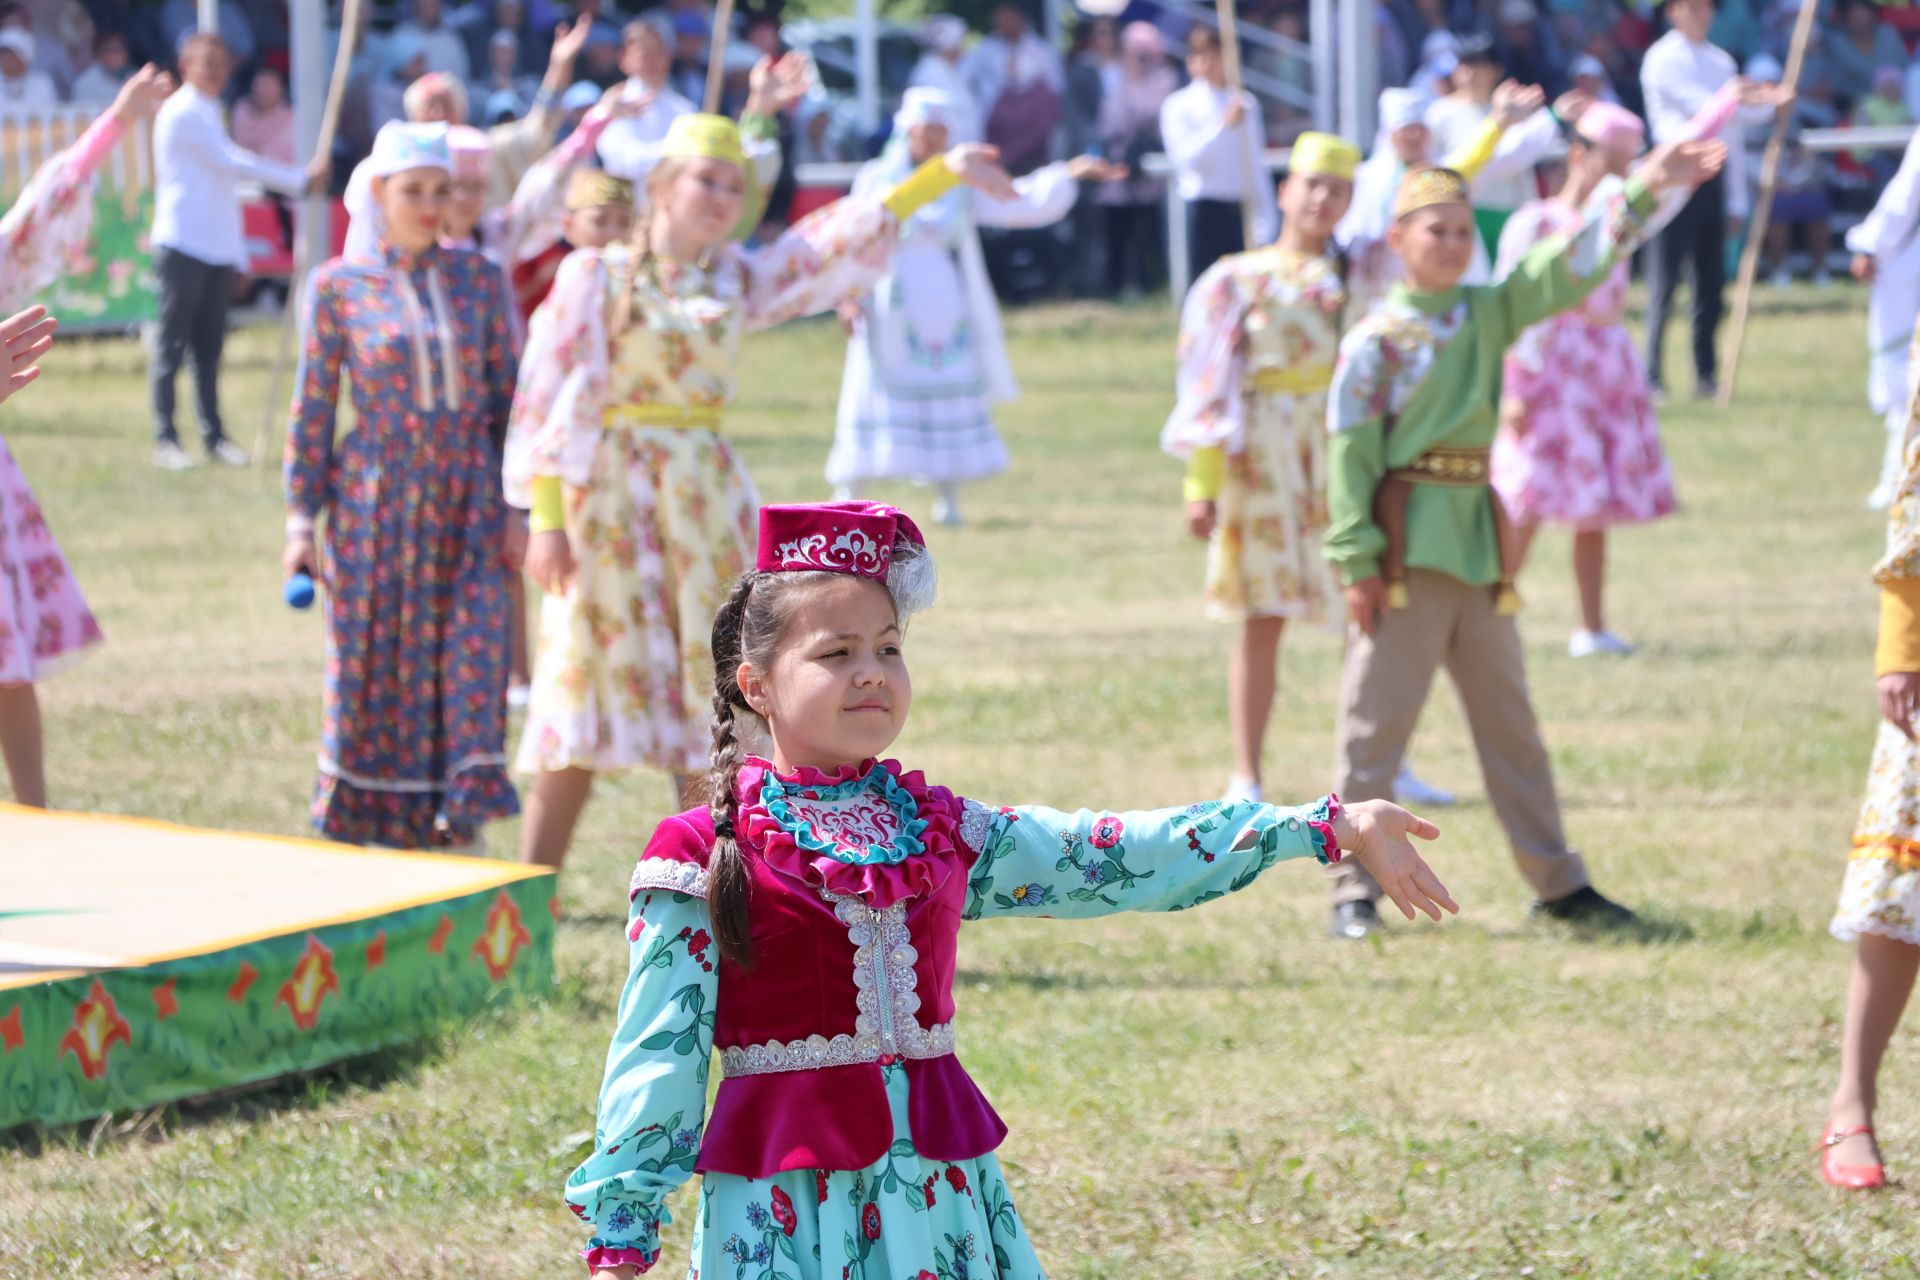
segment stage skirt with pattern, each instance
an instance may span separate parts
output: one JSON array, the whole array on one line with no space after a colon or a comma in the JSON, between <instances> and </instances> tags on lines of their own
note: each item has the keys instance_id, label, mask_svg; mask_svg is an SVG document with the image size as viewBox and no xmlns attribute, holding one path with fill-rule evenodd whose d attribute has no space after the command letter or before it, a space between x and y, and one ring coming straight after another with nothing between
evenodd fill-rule
<instances>
[{"instance_id":1,"label":"stage skirt with pattern","mask_svg":"<svg viewBox=\"0 0 1920 1280\"><path fill-rule=\"evenodd\" d=\"M1920 946L1920 747L1882 720L1840 899L1829 930L1841 941L1851 941L1868 932Z\"/></svg>"},{"instance_id":2,"label":"stage skirt with pattern","mask_svg":"<svg viewBox=\"0 0 1920 1280\"><path fill-rule=\"evenodd\" d=\"M897 252L894 269L867 302L859 332L849 342L834 442L826 467L826 478L835 485L858 486L867 481L887 479L932 483L974 481L1005 471L1009 457L989 414L986 383L969 298L951 252L912 240Z\"/></svg>"},{"instance_id":3,"label":"stage skirt with pattern","mask_svg":"<svg viewBox=\"0 0 1920 1280\"><path fill-rule=\"evenodd\" d=\"M26 481L4 443L0 439L0 685L29 684L49 676L101 641L102 635Z\"/></svg>"},{"instance_id":4,"label":"stage skirt with pattern","mask_svg":"<svg viewBox=\"0 0 1920 1280\"><path fill-rule=\"evenodd\" d=\"M1235 622L1250 617L1281 617L1323 621L1339 589L1320 542L1328 523L1325 465L1326 392L1319 390L1300 393L1249 393L1245 404L1245 450L1229 457L1219 498L1216 530L1209 543L1205 596L1210 615Z\"/></svg>"},{"instance_id":5,"label":"stage skirt with pattern","mask_svg":"<svg viewBox=\"0 0 1920 1280\"><path fill-rule=\"evenodd\" d=\"M711 749L712 621L735 579L751 565L758 496L731 443L711 429L609 426L596 445L589 484L565 489L566 523L577 572L566 594L546 597L541 607L528 716L515 767L526 772L575 768L606 771L648 766L683 774L705 770Z\"/></svg>"}]
</instances>

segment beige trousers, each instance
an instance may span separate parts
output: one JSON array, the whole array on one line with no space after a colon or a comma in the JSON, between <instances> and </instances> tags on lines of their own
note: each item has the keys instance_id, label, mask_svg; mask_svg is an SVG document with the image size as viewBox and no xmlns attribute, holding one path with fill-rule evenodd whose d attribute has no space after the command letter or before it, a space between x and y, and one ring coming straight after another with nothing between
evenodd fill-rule
<instances>
[{"instance_id":1,"label":"beige trousers","mask_svg":"<svg viewBox=\"0 0 1920 1280\"><path fill-rule=\"evenodd\" d=\"M1548 758L1526 686L1522 646L1514 620L1495 613L1492 587L1471 586L1443 573L1413 568L1408 574L1408 608L1384 611L1372 637L1351 631L1346 658L1337 734L1334 790L1346 801L1388 799L1437 668L1444 664L1463 705L1491 803L1508 836L1516 865L1541 900L1555 900L1586 886L1588 877L1580 856L1567 848ZM1328 869L1333 903L1379 899L1379 885L1354 859L1348 859Z\"/></svg>"}]
</instances>

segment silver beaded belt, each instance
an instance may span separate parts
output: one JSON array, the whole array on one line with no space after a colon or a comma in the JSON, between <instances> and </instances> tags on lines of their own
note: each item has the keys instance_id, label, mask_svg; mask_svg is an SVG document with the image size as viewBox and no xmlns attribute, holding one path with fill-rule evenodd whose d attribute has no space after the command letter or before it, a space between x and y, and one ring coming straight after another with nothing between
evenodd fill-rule
<instances>
[{"instance_id":1,"label":"silver beaded belt","mask_svg":"<svg viewBox=\"0 0 1920 1280\"><path fill-rule=\"evenodd\" d=\"M951 1022L922 1029L916 1024L903 1036L896 1036L896 1050L888 1053L877 1035L840 1034L830 1038L816 1034L803 1040L773 1041L721 1049L722 1072L728 1078L872 1063L884 1064L901 1059L931 1059L955 1053L955 1036Z\"/></svg>"}]
</instances>

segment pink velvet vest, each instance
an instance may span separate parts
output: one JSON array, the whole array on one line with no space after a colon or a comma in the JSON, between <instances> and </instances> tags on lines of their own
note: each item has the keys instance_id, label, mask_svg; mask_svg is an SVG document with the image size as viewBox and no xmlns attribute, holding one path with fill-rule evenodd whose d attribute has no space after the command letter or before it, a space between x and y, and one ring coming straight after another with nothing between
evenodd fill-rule
<instances>
[{"instance_id":1,"label":"pink velvet vest","mask_svg":"<svg viewBox=\"0 0 1920 1280\"><path fill-rule=\"evenodd\" d=\"M899 1061L908 1075L910 1132L922 1157L946 1161L973 1159L998 1147L1007 1129L953 1053L953 986L959 926L974 852L959 835L963 803L943 789L926 787L917 774L902 777L918 799L926 850L892 866L843 865L802 850L757 807L743 806L739 843L750 875L751 969L719 961L715 1038L724 1071L695 1169L758 1178L793 1169L856 1170L883 1159L894 1137L882 1066ZM707 809L696 809L662 823L636 872L635 889L685 887L699 892L714 830ZM756 794L758 770L742 776L742 797Z\"/></svg>"}]
</instances>

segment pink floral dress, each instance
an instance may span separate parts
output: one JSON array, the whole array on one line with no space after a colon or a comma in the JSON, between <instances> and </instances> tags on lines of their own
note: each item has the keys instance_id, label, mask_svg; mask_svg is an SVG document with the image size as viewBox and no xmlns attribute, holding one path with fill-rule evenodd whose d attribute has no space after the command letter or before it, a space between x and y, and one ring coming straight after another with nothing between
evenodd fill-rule
<instances>
[{"instance_id":1,"label":"pink floral dress","mask_svg":"<svg viewBox=\"0 0 1920 1280\"><path fill-rule=\"evenodd\" d=\"M37 502L6 445L0 439L0 685L29 684L50 675L102 640L102 635ZM38 170L0 222L0 320L27 306L35 294L56 278L67 261L86 246L92 218L92 175L124 131L112 114L102 114L75 145L53 157Z\"/></svg>"},{"instance_id":2,"label":"pink floral dress","mask_svg":"<svg viewBox=\"0 0 1920 1280\"><path fill-rule=\"evenodd\" d=\"M1492 481L1516 523L1555 522L1588 531L1658 519L1674 511L1674 491L1643 364L1635 343L1622 322L1629 274L1624 261L1578 306L1527 329L1510 350L1505 362L1501 427L1492 448ZM1557 200L1538 200L1525 205L1510 218L1500 240L1498 276L1506 275L1530 247L1550 237L1572 233L1581 224L1580 212Z\"/></svg>"}]
</instances>

